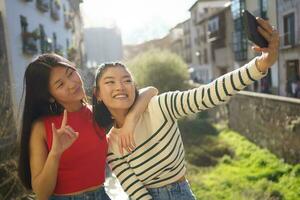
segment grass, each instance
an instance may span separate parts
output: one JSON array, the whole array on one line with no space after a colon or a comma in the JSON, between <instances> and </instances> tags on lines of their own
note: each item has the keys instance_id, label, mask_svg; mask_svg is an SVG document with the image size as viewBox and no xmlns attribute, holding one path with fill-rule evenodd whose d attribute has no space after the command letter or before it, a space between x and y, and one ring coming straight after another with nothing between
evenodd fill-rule
<instances>
[{"instance_id":1,"label":"grass","mask_svg":"<svg viewBox=\"0 0 300 200\"><path fill-rule=\"evenodd\" d=\"M198 199L211 200L295 200L300 199L300 164L292 166L286 163L267 150L260 148L246 139L246 138L235 132L227 129L222 129L216 128L218 133L208 134L203 134L204 131L210 130L209 125L202 121L206 127L202 132L197 131L190 122L185 121L180 124L190 128L187 132L182 132L184 143L185 143L188 173L187 175L194 193Z\"/></svg>"}]
</instances>

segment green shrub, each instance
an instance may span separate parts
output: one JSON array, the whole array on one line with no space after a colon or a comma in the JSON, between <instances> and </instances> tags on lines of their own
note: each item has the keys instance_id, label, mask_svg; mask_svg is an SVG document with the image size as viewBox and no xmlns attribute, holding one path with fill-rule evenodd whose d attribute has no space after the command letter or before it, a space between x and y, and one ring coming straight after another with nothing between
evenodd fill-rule
<instances>
[{"instance_id":1,"label":"green shrub","mask_svg":"<svg viewBox=\"0 0 300 200\"><path fill-rule=\"evenodd\" d=\"M139 87L143 87L151 85L156 87L159 89L160 93L168 91L179 90L184 90L188 88L188 82L189 78L187 68L187 66L181 58L177 55L168 51L164 50L159 50L153 49L141 54L140 54L132 60L126 63L133 75L135 80Z\"/></svg>"}]
</instances>

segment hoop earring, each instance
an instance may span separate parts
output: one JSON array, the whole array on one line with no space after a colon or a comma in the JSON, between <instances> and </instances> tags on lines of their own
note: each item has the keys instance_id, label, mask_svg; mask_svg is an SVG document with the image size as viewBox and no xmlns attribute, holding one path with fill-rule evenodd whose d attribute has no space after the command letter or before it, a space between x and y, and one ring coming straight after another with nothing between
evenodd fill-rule
<instances>
[{"instance_id":1,"label":"hoop earring","mask_svg":"<svg viewBox=\"0 0 300 200\"><path fill-rule=\"evenodd\" d=\"M54 102L49 104L50 112L54 114L57 113L58 109L57 103L54 101Z\"/></svg>"}]
</instances>

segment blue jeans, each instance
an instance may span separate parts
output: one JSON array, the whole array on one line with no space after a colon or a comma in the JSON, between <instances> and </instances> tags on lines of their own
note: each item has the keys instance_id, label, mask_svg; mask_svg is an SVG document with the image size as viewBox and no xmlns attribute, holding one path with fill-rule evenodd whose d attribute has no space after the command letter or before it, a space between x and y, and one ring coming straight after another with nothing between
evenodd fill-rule
<instances>
[{"instance_id":1,"label":"blue jeans","mask_svg":"<svg viewBox=\"0 0 300 200\"><path fill-rule=\"evenodd\" d=\"M92 191L85 192L81 194L73 195L53 195L48 199L51 200L110 200L109 196L106 193L104 187L100 187L99 189Z\"/></svg>"},{"instance_id":2,"label":"blue jeans","mask_svg":"<svg viewBox=\"0 0 300 200\"><path fill-rule=\"evenodd\" d=\"M148 190L153 199L154 200L196 200L196 199L190 188L190 187L187 181L181 181L183 182L173 183L162 187L156 188L148 188Z\"/></svg>"}]
</instances>

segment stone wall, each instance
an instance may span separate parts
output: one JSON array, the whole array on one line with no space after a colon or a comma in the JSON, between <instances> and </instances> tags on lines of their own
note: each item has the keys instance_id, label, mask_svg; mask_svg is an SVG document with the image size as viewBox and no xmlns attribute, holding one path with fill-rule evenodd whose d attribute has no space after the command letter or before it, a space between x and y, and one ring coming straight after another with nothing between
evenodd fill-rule
<instances>
[{"instance_id":1,"label":"stone wall","mask_svg":"<svg viewBox=\"0 0 300 200\"><path fill-rule=\"evenodd\" d=\"M222 119L228 120L229 126L232 129L244 135L251 141L262 147L267 148L276 155L282 158L287 162L293 164L300 163L300 100L298 99L277 96L250 92L241 92L233 97L228 104L220 106L210 111L208 114L218 121Z\"/></svg>"}]
</instances>

